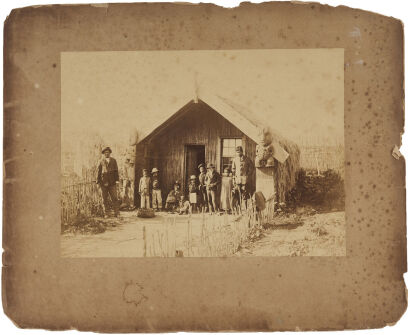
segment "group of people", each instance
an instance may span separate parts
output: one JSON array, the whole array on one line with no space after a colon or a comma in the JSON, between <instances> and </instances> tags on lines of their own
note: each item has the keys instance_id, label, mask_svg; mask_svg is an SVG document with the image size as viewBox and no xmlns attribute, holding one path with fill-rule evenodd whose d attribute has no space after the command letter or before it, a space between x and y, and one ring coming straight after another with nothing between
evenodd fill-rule
<instances>
[{"instance_id":1,"label":"group of people","mask_svg":"<svg viewBox=\"0 0 410 335\"><path fill-rule=\"evenodd\" d=\"M196 212L201 210L204 211L216 212L219 210L217 195L218 188L220 181L220 177L213 164L209 163L205 169L205 164L198 165L199 173L198 177L194 174L190 178L188 186L188 198L181 189L181 182L175 181L173 188L167 195L165 203L165 210L172 212L179 212L179 214L186 214L191 211ZM152 208L156 211L161 211L163 207L161 186L158 174L159 174L158 168L154 167L150 175L147 169L142 170L142 176L139 181L139 186L138 190L141 200L140 207L143 208ZM229 208L225 206L227 210Z\"/></svg>"},{"instance_id":2,"label":"group of people","mask_svg":"<svg viewBox=\"0 0 410 335\"><path fill-rule=\"evenodd\" d=\"M141 208L151 208L150 203L150 195L152 199L152 208L157 211L162 211L162 192L161 192L159 176L158 175L159 171L157 168L153 168L151 172L152 178L149 174L147 169L142 170L143 176L140 178L138 192L140 196L141 200Z\"/></svg>"},{"instance_id":3,"label":"group of people","mask_svg":"<svg viewBox=\"0 0 410 335\"><path fill-rule=\"evenodd\" d=\"M167 196L164 210L181 214L186 214L190 212L201 212L218 213L222 211L229 213L243 200L250 197L249 178L253 171L254 166L251 160L244 155L242 146L237 146L236 155L232 161L231 169L226 167L221 176L216 170L212 163L205 164L201 163L198 167L198 175L192 175L189 179L187 194L181 190L181 183L176 181ZM110 197L115 216L119 216L119 201L117 197L117 188L120 182L117 163L115 159L110 156L113 151L107 147L102 150L103 158L99 164L97 182L100 186L106 215ZM152 208L156 211L163 211L163 201L158 168L154 167L150 172L144 168L138 186L138 191L141 200L140 208ZM123 198L130 197L133 192L133 181L125 176L123 183ZM134 163L125 162L129 165ZM126 168L123 173L127 174Z\"/></svg>"},{"instance_id":4,"label":"group of people","mask_svg":"<svg viewBox=\"0 0 410 335\"><path fill-rule=\"evenodd\" d=\"M205 163L201 163L198 167L199 175L191 175L188 184L188 197L185 196L181 190L181 186L179 181L175 181L173 189L169 193L166 199L166 209L172 211L179 211L180 214L186 214L190 211L195 212L203 211L204 212L208 211L212 213L219 211L217 196L218 187L220 182L220 174L215 170L215 166L210 162L205 168Z\"/></svg>"}]
</instances>

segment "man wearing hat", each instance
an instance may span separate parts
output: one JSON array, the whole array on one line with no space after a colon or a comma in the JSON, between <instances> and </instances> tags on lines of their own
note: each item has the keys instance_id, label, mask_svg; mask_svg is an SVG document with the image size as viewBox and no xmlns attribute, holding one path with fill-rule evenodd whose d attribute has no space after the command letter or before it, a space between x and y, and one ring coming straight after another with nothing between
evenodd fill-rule
<instances>
[{"instance_id":1,"label":"man wearing hat","mask_svg":"<svg viewBox=\"0 0 410 335\"><path fill-rule=\"evenodd\" d=\"M112 152L111 147L105 147L102 151L103 157L98 166L97 184L99 184L101 189L104 207L104 217L107 217L107 211L109 207L109 202L108 198L110 196L113 207L115 216L119 216L119 207L117 193L117 186L119 183L119 179L118 166L116 160L110 156Z\"/></svg>"},{"instance_id":2,"label":"man wearing hat","mask_svg":"<svg viewBox=\"0 0 410 335\"><path fill-rule=\"evenodd\" d=\"M200 209L205 213L208 209L208 205L207 207L208 202L207 197L207 192L205 183L206 175L206 168L204 163L200 163L198 167L200 173L198 177L198 181L199 185L198 184L199 192L199 203L202 208Z\"/></svg>"},{"instance_id":3,"label":"man wearing hat","mask_svg":"<svg viewBox=\"0 0 410 335\"><path fill-rule=\"evenodd\" d=\"M206 175L205 181L207 193L208 203L210 213L213 212L219 212L217 197L218 185L219 187L220 181L220 177L219 172L215 171L215 167L212 163L208 163L207 168L208 171Z\"/></svg>"},{"instance_id":4,"label":"man wearing hat","mask_svg":"<svg viewBox=\"0 0 410 335\"><path fill-rule=\"evenodd\" d=\"M161 192L160 183L158 175L159 171L155 166L152 170L152 206L155 211L159 210L160 212L162 209L162 197Z\"/></svg>"},{"instance_id":5,"label":"man wearing hat","mask_svg":"<svg viewBox=\"0 0 410 335\"><path fill-rule=\"evenodd\" d=\"M250 191L249 184L249 178L253 172L254 168L254 164L252 163L251 159L244 155L242 146L238 146L236 149L236 155L232 162L232 170L234 177L235 188L239 193L240 201L248 196Z\"/></svg>"}]
</instances>

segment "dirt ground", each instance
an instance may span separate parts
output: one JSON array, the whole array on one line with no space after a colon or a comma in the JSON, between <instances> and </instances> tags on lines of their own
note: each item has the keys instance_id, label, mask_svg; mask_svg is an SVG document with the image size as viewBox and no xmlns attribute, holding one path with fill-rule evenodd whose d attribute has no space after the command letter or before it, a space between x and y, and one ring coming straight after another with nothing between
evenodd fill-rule
<instances>
[{"instance_id":1,"label":"dirt ground","mask_svg":"<svg viewBox=\"0 0 410 335\"><path fill-rule=\"evenodd\" d=\"M209 220L215 223L215 219L227 228L228 230L233 218L231 216L219 217L200 214L192 214L188 219L188 215L180 215L160 212L153 218L138 218L135 212L121 212L121 217L104 219L107 223L105 232L98 234L82 234L64 233L61 237L61 257L130 257L157 256L168 251L168 256L175 256L175 250L181 250L185 256L190 256L189 250L192 246L187 244L187 240L192 241L189 243L196 243L200 237L203 220ZM187 224L189 219L190 225Z\"/></svg>"},{"instance_id":2,"label":"dirt ground","mask_svg":"<svg viewBox=\"0 0 410 335\"><path fill-rule=\"evenodd\" d=\"M155 218L145 219L136 217L136 212L122 212L119 219L114 218L106 219L109 223L105 232L98 234L80 234L66 233L61 236L61 257L138 257L158 255L158 241L166 238L165 249L171 250L167 256L174 256L174 250L182 250L185 256L190 256L186 241L189 233L193 242L200 238L204 218L201 214L191 215L190 220L190 229L187 223L189 217L165 213L160 213ZM263 232L262 238L252 242L246 242L234 256L345 256L345 229L344 212L333 212L310 215L294 215L277 219L273 227ZM223 220L219 220L225 229L230 229L233 220L232 216L226 216ZM205 219L209 218L206 214Z\"/></svg>"},{"instance_id":3,"label":"dirt ground","mask_svg":"<svg viewBox=\"0 0 410 335\"><path fill-rule=\"evenodd\" d=\"M260 239L254 242L245 244L236 254L236 256L345 256L345 212L331 212L311 215L292 216L289 218L278 219L277 225L271 229L264 231L264 236Z\"/></svg>"}]
</instances>

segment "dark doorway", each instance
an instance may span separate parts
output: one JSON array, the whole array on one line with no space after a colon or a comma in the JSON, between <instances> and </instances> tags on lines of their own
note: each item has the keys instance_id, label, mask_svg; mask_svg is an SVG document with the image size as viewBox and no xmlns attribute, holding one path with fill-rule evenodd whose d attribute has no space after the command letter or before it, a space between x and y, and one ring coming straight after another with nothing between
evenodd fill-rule
<instances>
[{"instance_id":1,"label":"dark doorway","mask_svg":"<svg viewBox=\"0 0 410 335\"><path fill-rule=\"evenodd\" d=\"M199 175L198 165L201 163L205 163L205 145L186 145L185 164L185 183L184 187L186 192L188 191L188 187L189 181L191 175Z\"/></svg>"}]
</instances>

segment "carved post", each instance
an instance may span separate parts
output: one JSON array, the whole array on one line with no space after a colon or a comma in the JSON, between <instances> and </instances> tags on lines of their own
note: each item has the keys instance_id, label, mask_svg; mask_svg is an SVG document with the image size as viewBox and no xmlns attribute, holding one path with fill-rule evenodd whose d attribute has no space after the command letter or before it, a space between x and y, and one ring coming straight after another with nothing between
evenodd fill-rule
<instances>
[{"instance_id":1,"label":"carved post","mask_svg":"<svg viewBox=\"0 0 410 335\"><path fill-rule=\"evenodd\" d=\"M275 193L275 187L274 168L272 167L257 167L256 170L256 191L261 191L267 201L271 199L274 199Z\"/></svg>"},{"instance_id":2,"label":"carved post","mask_svg":"<svg viewBox=\"0 0 410 335\"><path fill-rule=\"evenodd\" d=\"M265 129L261 132L259 142L256 148L256 158L255 162L256 172L256 191L262 192L263 195L267 201L274 199L275 195L274 160L273 156L274 154L274 150L272 144L272 137L271 133L269 129Z\"/></svg>"}]
</instances>

